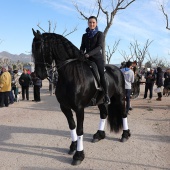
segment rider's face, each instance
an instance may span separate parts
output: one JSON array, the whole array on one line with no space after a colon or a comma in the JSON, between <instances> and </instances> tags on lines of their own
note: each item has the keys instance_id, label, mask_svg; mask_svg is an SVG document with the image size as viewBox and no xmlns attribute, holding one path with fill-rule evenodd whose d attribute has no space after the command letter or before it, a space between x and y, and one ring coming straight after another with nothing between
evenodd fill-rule
<instances>
[{"instance_id":1,"label":"rider's face","mask_svg":"<svg viewBox=\"0 0 170 170\"><path fill-rule=\"evenodd\" d=\"M97 25L97 23L95 19L94 18L91 18L90 20L89 18L88 25L90 29L95 29Z\"/></svg>"}]
</instances>

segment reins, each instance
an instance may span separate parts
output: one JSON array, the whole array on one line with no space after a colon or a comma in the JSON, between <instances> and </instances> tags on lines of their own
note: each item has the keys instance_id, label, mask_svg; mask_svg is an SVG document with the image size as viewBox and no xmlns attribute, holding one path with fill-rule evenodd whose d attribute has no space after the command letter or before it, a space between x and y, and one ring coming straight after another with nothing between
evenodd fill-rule
<instances>
[{"instance_id":1,"label":"reins","mask_svg":"<svg viewBox=\"0 0 170 170\"><path fill-rule=\"evenodd\" d=\"M76 59L70 59L66 60L63 62L57 65L57 70L61 69L62 67L71 62L74 61L78 60L78 58L74 58Z\"/></svg>"}]
</instances>

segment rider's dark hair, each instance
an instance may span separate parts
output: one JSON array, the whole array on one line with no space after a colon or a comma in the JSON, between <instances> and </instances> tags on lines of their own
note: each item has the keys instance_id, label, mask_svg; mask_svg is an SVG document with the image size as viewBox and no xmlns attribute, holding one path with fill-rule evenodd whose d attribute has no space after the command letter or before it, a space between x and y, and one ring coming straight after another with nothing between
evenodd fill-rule
<instances>
[{"instance_id":1,"label":"rider's dark hair","mask_svg":"<svg viewBox=\"0 0 170 170\"><path fill-rule=\"evenodd\" d=\"M97 17L93 16L91 16L88 18L88 22L90 19L95 19L97 23Z\"/></svg>"}]
</instances>

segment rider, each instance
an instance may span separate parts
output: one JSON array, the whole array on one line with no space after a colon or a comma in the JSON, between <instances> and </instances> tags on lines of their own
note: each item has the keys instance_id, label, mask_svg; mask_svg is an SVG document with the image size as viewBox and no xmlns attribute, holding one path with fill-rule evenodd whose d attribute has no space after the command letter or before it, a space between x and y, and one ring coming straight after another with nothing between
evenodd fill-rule
<instances>
[{"instance_id":1,"label":"rider","mask_svg":"<svg viewBox=\"0 0 170 170\"><path fill-rule=\"evenodd\" d=\"M100 77L100 81L103 88L105 94L104 101L105 104L110 104L110 99L108 93L108 87L104 73L104 58L102 52L101 53L103 46L103 37L104 37L102 32L98 31L97 22L97 18L94 16L90 16L88 19L88 27L85 34L83 34L82 39L81 45L80 49L83 54L84 54L85 51L85 57L92 61L97 65Z\"/></svg>"}]
</instances>

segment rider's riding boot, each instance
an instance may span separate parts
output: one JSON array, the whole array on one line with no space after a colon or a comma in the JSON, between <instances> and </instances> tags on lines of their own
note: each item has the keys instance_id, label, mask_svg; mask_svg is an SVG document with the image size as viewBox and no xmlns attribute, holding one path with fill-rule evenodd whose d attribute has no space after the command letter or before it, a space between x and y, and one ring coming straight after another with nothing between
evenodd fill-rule
<instances>
[{"instance_id":1,"label":"rider's riding boot","mask_svg":"<svg viewBox=\"0 0 170 170\"><path fill-rule=\"evenodd\" d=\"M108 94L108 85L105 77L104 75L102 79L101 77L101 84L103 88L105 94L104 99L104 104L108 104L106 105L110 104L110 98Z\"/></svg>"}]
</instances>

